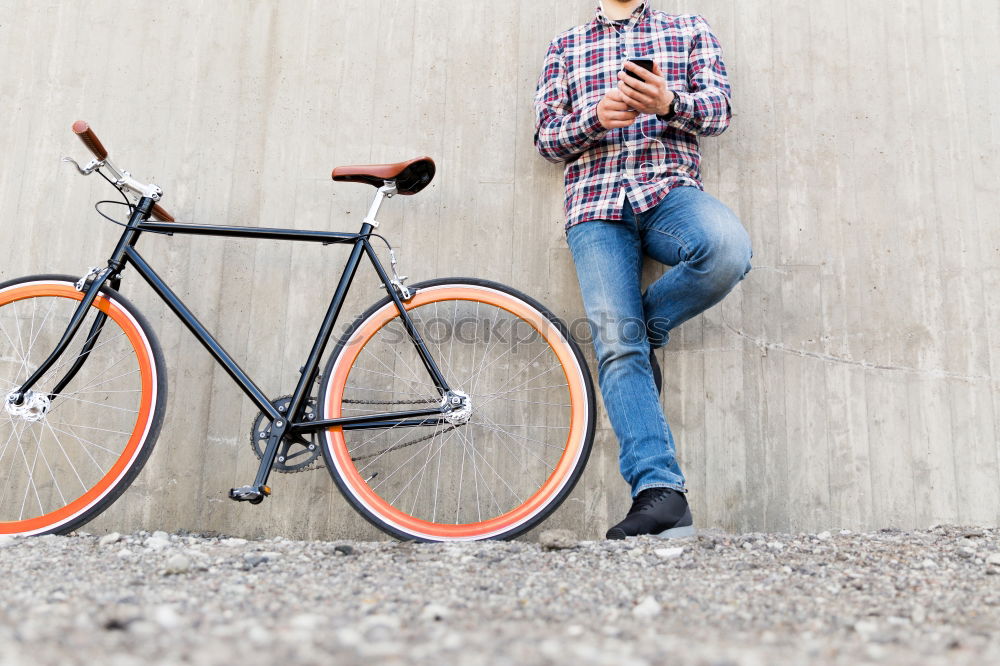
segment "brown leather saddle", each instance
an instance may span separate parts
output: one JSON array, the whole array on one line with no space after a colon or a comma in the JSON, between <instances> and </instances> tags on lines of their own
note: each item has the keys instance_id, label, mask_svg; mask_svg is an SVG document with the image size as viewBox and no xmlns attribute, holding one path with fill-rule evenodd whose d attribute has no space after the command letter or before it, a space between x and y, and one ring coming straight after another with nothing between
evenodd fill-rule
<instances>
[{"instance_id":1,"label":"brown leather saddle","mask_svg":"<svg viewBox=\"0 0 1000 666\"><path fill-rule=\"evenodd\" d=\"M398 195L413 195L425 188L433 179L436 169L434 161L429 157L425 156L394 164L350 166L344 166L333 168L332 177L333 181L366 183L378 187L382 187L386 181L395 181Z\"/></svg>"}]
</instances>

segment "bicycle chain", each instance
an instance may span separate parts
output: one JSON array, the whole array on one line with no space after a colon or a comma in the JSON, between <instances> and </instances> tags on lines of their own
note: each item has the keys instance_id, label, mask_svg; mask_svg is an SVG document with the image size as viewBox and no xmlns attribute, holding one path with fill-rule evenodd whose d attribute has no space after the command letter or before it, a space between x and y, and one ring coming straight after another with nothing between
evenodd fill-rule
<instances>
[{"instance_id":1,"label":"bicycle chain","mask_svg":"<svg viewBox=\"0 0 1000 666\"><path fill-rule=\"evenodd\" d=\"M355 462L379 456L389 452L409 447L432 438L450 430L457 428L457 424L443 430L384 449L374 453L351 458L352 462ZM381 405L403 405L426 404L435 404L439 401L432 399L398 400L392 401L362 400L342 399L341 403L356 404Z\"/></svg>"},{"instance_id":2,"label":"bicycle chain","mask_svg":"<svg viewBox=\"0 0 1000 666\"><path fill-rule=\"evenodd\" d=\"M363 400L343 399L340 402L347 404L370 404L374 405L407 404L437 404L440 400L430 399L402 400L386 401Z\"/></svg>"},{"instance_id":3,"label":"bicycle chain","mask_svg":"<svg viewBox=\"0 0 1000 666\"><path fill-rule=\"evenodd\" d=\"M401 444L390 447L374 453L356 457L350 459L355 462L383 455L383 454L409 447L437 436L457 428L459 425L453 425L440 431L432 433L423 437L408 441Z\"/></svg>"}]
</instances>

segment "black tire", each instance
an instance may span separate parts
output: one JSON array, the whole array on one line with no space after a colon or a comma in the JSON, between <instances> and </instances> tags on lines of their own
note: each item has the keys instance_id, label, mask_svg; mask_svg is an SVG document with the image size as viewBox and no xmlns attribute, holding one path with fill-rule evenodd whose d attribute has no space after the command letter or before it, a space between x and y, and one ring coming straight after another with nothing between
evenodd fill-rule
<instances>
[{"instance_id":1,"label":"black tire","mask_svg":"<svg viewBox=\"0 0 1000 666\"><path fill-rule=\"evenodd\" d=\"M540 524L554 512L570 494L581 476L591 453L596 417L594 390L589 369L582 352L563 322L538 301L515 289L499 283L475 278L439 278L411 285L416 294L431 287L455 286L460 287L483 287L504 293L526 304L551 323L571 350L580 372L586 406L586 421L580 455L564 486L541 510L525 522L501 533L480 538L502 540L512 539L529 531ZM351 490L335 464L328 433L324 433L322 449L327 468L339 490L351 506L375 527L399 540L432 542L450 540L445 538L424 538L399 529L368 508ZM327 414L327 398L332 386L334 369L346 346L358 329L376 313L392 302L388 295L370 307L355 320L339 340L325 366L319 404L324 418L331 418Z\"/></svg>"},{"instance_id":2,"label":"black tire","mask_svg":"<svg viewBox=\"0 0 1000 666\"><path fill-rule=\"evenodd\" d=\"M142 358L148 359L152 375L148 387L155 387L155 396L149 396L146 418L137 417L130 439L136 438L135 448L131 458L122 463L125 467L118 472L118 477L106 481L106 486L93 501L87 500L85 505L78 511L74 510L65 517L47 527L18 532L4 532L8 534L40 535L45 534L64 534L79 528L99 515L118 499L140 472L151 454L160 433L166 409L167 391L167 372L161 346L154 331L145 317L131 302L115 290L105 286L101 291L102 296L131 318L129 329L138 333L146 348ZM29 288L27 283L39 283L39 286L52 285L58 288L72 287L79 277L59 274L40 274L13 279L0 283L0 294L9 294L11 289L19 287ZM82 327L59 363L73 353L74 347L86 334ZM13 525L18 521L0 523L0 527ZM143 388L140 392L140 403L147 391ZM124 450L118 457L124 458ZM0 467L0 473L6 471ZM37 519L42 522L44 516ZM134 343L129 347L135 349Z\"/></svg>"}]
</instances>

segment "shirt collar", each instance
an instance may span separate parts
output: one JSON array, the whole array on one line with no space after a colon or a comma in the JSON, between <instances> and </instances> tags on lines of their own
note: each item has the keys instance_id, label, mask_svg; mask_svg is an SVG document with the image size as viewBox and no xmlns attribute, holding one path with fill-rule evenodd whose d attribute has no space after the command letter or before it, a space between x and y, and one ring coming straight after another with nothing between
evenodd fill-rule
<instances>
[{"instance_id":1,"label":"shirt collar","mask_svg":"<svg viewBox=\"0 0 1000 666\"><path fill-rule=\"evenodd\" d=\"M631 17L628 22L630 25L640 18L646 15L649 11L648 2L642 2L632 13ZM604 14L602 3L598 2L596 9L596 16L595 21L601 23L609 25L614 22Z\"/></svg>"}]
</instances>

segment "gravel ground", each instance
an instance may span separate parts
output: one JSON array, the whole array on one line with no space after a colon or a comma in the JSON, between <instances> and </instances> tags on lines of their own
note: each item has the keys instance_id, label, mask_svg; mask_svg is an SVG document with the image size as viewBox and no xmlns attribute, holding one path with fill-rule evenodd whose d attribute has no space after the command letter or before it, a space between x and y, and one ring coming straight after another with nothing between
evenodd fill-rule
<instances>
[{"instance_id":1,"label":"gravel ground","mask_svg":"<svg viewBox=\"0 0 1000 666\"><path fill-rule=\"evenodd\" d=\"M0 612L0 664L88 664L104 665L277 663L452 664L739 664L806 663L976 664L1000 662L1000 530L939 527L926 531L795 535L707 533L669 542L646 537L620 542L577 542L569 533L544 532L538 542L424 544L291 541L279 538L257 541L206 535L147 534L6 539L0 543L0 567L5 574L5 599Z\"/></svg>"}]
</instances>

